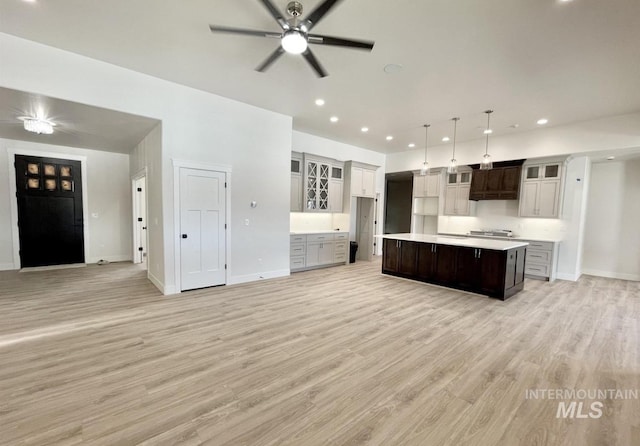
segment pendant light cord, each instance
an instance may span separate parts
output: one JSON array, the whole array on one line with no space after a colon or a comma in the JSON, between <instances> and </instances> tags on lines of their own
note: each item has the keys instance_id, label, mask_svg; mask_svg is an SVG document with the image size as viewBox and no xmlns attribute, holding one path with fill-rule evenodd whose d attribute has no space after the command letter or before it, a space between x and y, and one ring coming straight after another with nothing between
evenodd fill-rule
<instances>
[{"instance_id":1,"label":"pendant light cord","mask_svg":"<svg viewBox=\"0 0 640 446\"><path fill-rule=\"evenodd\" d=\"M428 138L428 129L430 126L430 124L426 124L424 125L425 129L425 148L424 163L428 162L427 161L427 156Z\"/></svg>"},{"instance_id":2,"label":"pendant light cord","mask_svg":"<svg viewBox=\"0 0 640 446\"><path fill-rule=\"evenodd\" d=\"M456 141L457 125L457 121L461 118L456 117L451 119L454 121L454 127L453 144L452 159L455 159L455 153Z\"/></svg>"}]
</instances>

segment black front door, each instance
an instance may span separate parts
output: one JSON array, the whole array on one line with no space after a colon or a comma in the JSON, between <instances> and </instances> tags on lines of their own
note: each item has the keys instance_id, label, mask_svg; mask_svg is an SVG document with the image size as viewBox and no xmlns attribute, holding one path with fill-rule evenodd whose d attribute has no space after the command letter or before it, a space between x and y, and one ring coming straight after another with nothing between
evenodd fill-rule
<instances>
[{"instance_id":1,"label":"black front door","mask_svg":"<svg viewBox=\"0 0 640 446\"><path fill-rule=\"evenodd\" d=\"M21 267L30 267L80 263L84 263L83 216L81 166L80 161L17 155L15 160Z\"/></svg>"}]
</instances>

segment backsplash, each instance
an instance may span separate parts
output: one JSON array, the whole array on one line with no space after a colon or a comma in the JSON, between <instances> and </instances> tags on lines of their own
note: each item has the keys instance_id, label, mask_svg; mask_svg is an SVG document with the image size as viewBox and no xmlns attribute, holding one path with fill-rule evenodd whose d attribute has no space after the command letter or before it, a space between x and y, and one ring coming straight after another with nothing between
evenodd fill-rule
<instances>
[{"instance_id":1,"label":"backsplash","mask_svg":"<svg viewBox=\"0 0 640 446\"><path fill-rule=\"evenodd\" d=\"M471 217L455 216L438 216L438 233L467 233L471 230L478 229L507 229L512 231L516 237L537 238L564 238L566 229L562 219L531 218L518 218L518 201L512 200L494 200L490 201L478 201L476 211L476 216Z\"/></svg>"},{"instance_id":2,"label":"backsplash","mask_svg":"<svg viewBox=\"0 0 640 446\"><path fill-rule=\"evenodd\" d=\"M292 212L290 215L290 231L295 232L314 231L323 230L332 231L338 229L342 231L349 231L349 214L302 212Z\"/></svg>"}]
</instances>

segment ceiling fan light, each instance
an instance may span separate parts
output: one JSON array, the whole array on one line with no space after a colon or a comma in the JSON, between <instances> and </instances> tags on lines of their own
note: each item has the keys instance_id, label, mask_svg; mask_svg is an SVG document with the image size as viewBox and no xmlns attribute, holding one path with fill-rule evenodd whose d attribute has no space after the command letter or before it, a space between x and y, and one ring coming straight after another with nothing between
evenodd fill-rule
<instances>
[{"instance_id":1,"label":"ceiling fan light","mask_svg":"<svg viewBox=\"0 0 640 446\"><path fill-rule=\"evenodd\" d=\"M287 30L284 34L281 40L281 45L284 50L288 53L293 54L300 54L306 51L308 46L308 42L302 33L296 30Z\"/></svg>"}]
</instances>

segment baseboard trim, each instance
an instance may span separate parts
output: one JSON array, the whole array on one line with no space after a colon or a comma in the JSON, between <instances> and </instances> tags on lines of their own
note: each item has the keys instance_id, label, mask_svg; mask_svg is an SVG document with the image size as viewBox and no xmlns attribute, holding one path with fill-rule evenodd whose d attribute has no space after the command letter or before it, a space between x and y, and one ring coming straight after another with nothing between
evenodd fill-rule
<instances>
[{"instance_id":1,"label":"baseboard trim","mask_svg":"<svg viewBox=\"0 0 640 446\"><path fill-rule=\"evenodd\" d=\"M151 283L164 295L166 294L164 284L158 279L149 271L147 276Z\"/></svg>"},{"instance_id":2,"label":"baseboard trim","mask_svg":"<svg viewBox=\"0 0 640 446\"><path fill-rule=\"evenodd\" d=\"M281 270L262 272L253 274L238 276L233 276L230 278L229 285L232 285L246 283L263 280L276 278L285 277L290 275L290 269Z\"/></svg>"},{"instance_id":3,"label":"baseboard trim","mask_svg":"<svg viewBox=\"0 0 640 446\"><path fill-rule=\"evenodd\" d=\"M88 266L86 263L75 263L73 264L69 264L53 265L34 267L29 267L21 268L19 272L31 272L46 271L66 269L81 268Z\"/></svg>"},{"instance_id":4,"label":"baseboard trim","mask_svg":"<svg viewBox=\"0 0 640 446\"><path fill-rule=\"evenodd\" d=\"M111 256L91 257L89 258L86 263L91 264L95 264L99 262L97 261L104 260L105 260L109 262L131 262L132 260L131 256L129 255L109 255Z\"/></svg>"},{"instance_id":5,"label":"baseboard trim","mask_svg":"<svg viewBox=\"0 0 640 446\"><path fill-rule=\"evenodd\" d=\"M619 273L615 272L587 269L583 270L583 274L594 276L609 278L616 279L634 281L640 281L640 275L634 274Z\"/></svg>"},{"instance_id":6,"label":"baseboard trim","mask_svg":"<svg viewBox=\"0 0 640 446\"><path fill-rule=\"evenodd\" d=\"M576 282L580 277L583 274L581 273L570 274L557 272L556 279L557 279Z\"/></svg>"},{"instance_id":7,"label":"baseboard trim","mask_svg":"<svg viewBox=\"0 0 640 446\"><path fill-rule=\"evenodd\" d=\"M14 263L0 263L0 271L14 270L18 270L19 268L14 265Z\"/></svg>"}]
</instances>

